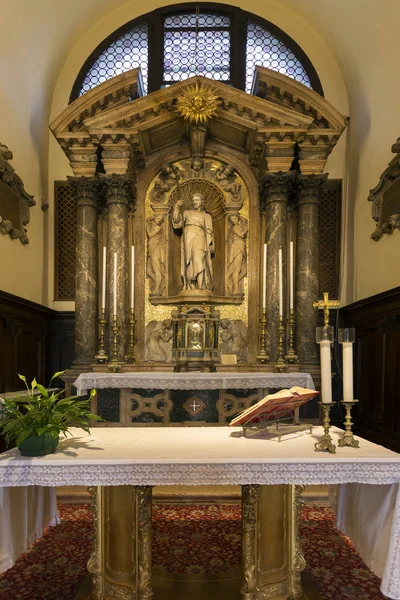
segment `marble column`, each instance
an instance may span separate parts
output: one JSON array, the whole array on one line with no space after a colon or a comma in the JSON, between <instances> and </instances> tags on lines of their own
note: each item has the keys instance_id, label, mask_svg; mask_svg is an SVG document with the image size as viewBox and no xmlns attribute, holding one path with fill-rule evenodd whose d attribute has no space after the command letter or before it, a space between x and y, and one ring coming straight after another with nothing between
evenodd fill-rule
<instances>
[{"instance_id":1,"label":"marble column","mask_svg":"<svg viewBox=\"0 0 400 600\"><path fill-rule=\"evenodd\" d=\"M318 211L320 191L321 187L327 178L327 174L323 175L299 175L297 179L298 185L298 194L297 207L298 213L297 226L296 277L296 294L295 300L296 322L296 348L300 363L318 363L318 347L315 341L315 330L318 320L318 311L313 308L313 302L318 299L319 289L319 276Z\"/></svg>"},{"instance_id":2,"label":"marble column","mask_svg":"<svg viewBox=\"0 0 400 600\"><path fill-rule=\"evenodd\" d=\"M97 349L98 302L97 263L97 213L98 205L97 201L99 181L96 177L83 177L68 177L69 183L74 187L77 200L76 256L75 310L75 357L74 362L80 364L89 364L93 362Z\"/></svg>"},{"instance_id":3,"label":"marble column","mask_svg":"<svg viewBox=\"0 0 400 600\"><path fill-rule=\"evenodd\" d=\"M284 318L285 323L286 295L286 276L287 230L287 204L288 196L294 177L294 172L280 173L267 173L264 178L264 204L266 216L267 269L267 287L266 294L267 320L266 340L271 362L275 362L277 358L279 311L279 269L278 258L279 248L282 248L283 264L283 296Z\"/></svg>"},{"instance_id":4,"label":"marble column","mask_svg":"<svg viewBox=\"0 0 400 600\"><path fill-rule=\"evenodd\" d=\"M128 292L129 270L128 241L128 219L129 203L132 198L132 182L129 175L114 174L102 177L102 181L105 187L107 203L108 217L107 242L107 274L108 286L107 319L109 323L109 341L108 350L109 358L124 362L127 354L129 330L129 296ZM113 320L113 306L114 300L113 296L114 284L114 253L117 253L117 324L119 328L118 335L118 351L117 356L113 356L113 334L111 328Z\"/></svg>"}]
</instances>

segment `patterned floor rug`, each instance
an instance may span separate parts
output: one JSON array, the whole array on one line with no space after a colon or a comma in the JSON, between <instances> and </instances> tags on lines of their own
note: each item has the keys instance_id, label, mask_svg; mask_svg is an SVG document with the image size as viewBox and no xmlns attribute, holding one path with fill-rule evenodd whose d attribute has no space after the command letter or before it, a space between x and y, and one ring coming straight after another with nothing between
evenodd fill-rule
<instances>
[{"instance_id":1,"label":"patterned floor rug","mask_svg":"<svg viewBox=\"0 0 400 600\"><path fill-rule=\"evenodd\" d=\"M240 560L241 511L239 506L211 504L187 505L160 505L153 507L153 564L155 569L170 573L187 574L215 574L238 568ZM60 505L61 524L47 529L44 536L19 558L16 564L0 577L0 600L72 600L86 574L86 564L90 551L92 532L91 525L92 521L89 506L83 505ZM303 547L309 571L324 600L385 600L379 590L379 580L370 572L354 549L350 541L335 528L333 511L325 507L305 507L302 514L301 531Z\"/></svg>"}]
</instances>

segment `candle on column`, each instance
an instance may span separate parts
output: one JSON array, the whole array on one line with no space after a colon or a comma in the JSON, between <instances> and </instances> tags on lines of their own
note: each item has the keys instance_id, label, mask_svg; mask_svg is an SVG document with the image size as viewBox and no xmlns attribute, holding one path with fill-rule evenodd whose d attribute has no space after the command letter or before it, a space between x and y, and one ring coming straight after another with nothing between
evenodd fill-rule
<instances>
[{"instance_id":1,"label":"candle on column","mask_svg":"<svg viewBox=\"0 0 400 600\"><path fill-rule=\"evenodd\" d=\"M132 244L131 249L131 308L133 311L134 307L134 257L135 253L134 251L134 247Z\"/></svg>"},{"instance_id":2,"label":"candle on column","mask_svg":"<svg viewBox=\"0 0 400 600\"><path fill-rule=\"evenodd\" d=\"M343 402L353 402L353 342L342 342L343 354Z\"/></svg>"},{"instance_id":3,"label":"candle on column","mask_svg":"<svg viewBox=\"0 0 400 600\"><path fill-rule=\"evenodd\" d=\"M282 258L282 248L279 248L279 254L278 252L279 262L279 316L283 318L283 279Z\"/></svg>"},{"instance_id":4,"label":"candle on column","mask_svg":"<svg viewBox=\"0 0 400 600\"><path fill-rule=\"evenodd\" d=\"M105 310L106 296L106 248L107 247L103 246L103 254L102 275L102 301L101 306L103 311Z\"/></svg>"},{"instance_id":5,"label":"candle on column","mask_svg":"<svg viewBox=\"0 0 400 600\"><path fill-rule=\"evenodd\" d=\"M322 403L328 403L332 402L332 387L331 364L331 342L328 340L323 340L319 342L320 348L321 376L321 389Z\"/></svg>"},{"instance_id":6,"label":"candle on column","mask_svg":"<svg viewBox=\"0 0 400 600\"><path fill-rule=\"evenodd\" d=\"M267 245L268 244L264 243L263 267L263 279L262 300L262 306L265 311L266 308L266 293L267 273Z\"/></svg>"},{"instance_id":7,"label":"candle on column","mask_svg":"<svg viewBox=\"0 0 400 600\"><path fill-rule=\"evenodd\" d=\"M290 310L292 311L294 307L294 270L293 249L293 241L290 241L290 277L289 281L290 289Z\"/></svg>"},{"instance_id":8,"label":"candle on column","mask_svg":"<svg viewBox=\"0 0 400 600\"><path fill-rule=\"evenodd\" d=\"M113 290L113 315L117 315L117 254L118 253L114 252L114 269Z\"/></svg>"}]
</instances>

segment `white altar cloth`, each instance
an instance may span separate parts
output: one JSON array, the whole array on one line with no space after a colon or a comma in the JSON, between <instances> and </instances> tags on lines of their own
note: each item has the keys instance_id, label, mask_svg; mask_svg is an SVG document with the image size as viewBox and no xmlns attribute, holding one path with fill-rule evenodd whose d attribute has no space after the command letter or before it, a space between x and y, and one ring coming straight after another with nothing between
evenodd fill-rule
<instances>
[{"instance_id":1,"label":"white altar cloth","mask_svg":"<svg viewBox=\"0 0 400 600\"><path fill-rule=\"evenodd\" d=\"M21 457L17 449L10 450L0 456L0 486L51 485L161 485L280 484L329 484L356 483L371 484L371 490L378 486L400 483L400 455L360 438L360 448L338 448L335 455L314 452L314 443L322 434L322 427L314 427L312 434L304 432L298 436L285 439L280 443L275 439L244 438L240 428L220 427L200 427L160 428L155 432L154 428L137 427L133 428L93 428L91 437L79 429L73 430L74 437L61 440L55 454L34 458ZM396 505L391 523L390 546L384 570L381 588L385 595L396 600L400 600L400 499L397 485ZM332 427L332 437L336 443L341 431Z\"/></svg>"},{"instance_id":2,"label":"white altar cloth","mask_svg":"<svg viewBox=\"0 0 400 600\"><path fill-rule=\"evenodd\" d=\"M34 541L42 536L45 527L57 525L59 521L55 488L32 486L31 487L7 488L0 488L0 574L12 567L21 553L25 552Z\"/></svg>"},{"instance_id":3,"label":"white altar cloth","mask_svg":"<svg viewBox=\"0 0 400 600\"><path fill-rule=\"evenodd\" d=\"M128 373L81 373L74 383L79 395L93 388L111 388L118 389L127 388L185 390L205 390L226 389L289 388L294 386L305 387L311 389L315 389L312 377L309 373L264 373L254 372L240 373L218 372L214 373L202 372L175 373L171 372L132 372Z\"/></svg>"}]
</instances>

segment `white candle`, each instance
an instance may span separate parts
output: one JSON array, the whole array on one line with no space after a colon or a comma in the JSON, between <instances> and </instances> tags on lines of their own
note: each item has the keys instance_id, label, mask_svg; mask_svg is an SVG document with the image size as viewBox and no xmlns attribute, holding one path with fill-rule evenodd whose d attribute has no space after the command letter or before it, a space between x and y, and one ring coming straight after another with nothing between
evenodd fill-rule
<instances>
[{"instance_id":1,"label":"white candle","mask_svg":"<svg viewBox=\"0 0 400 600\"><path fill-rule=\"evenodd\" d=\"M263 309L266 309L266 293L267 273L267 245L268 244L264 243L263 267L263 279L262 300L262 305Z\"/></svg>"},{"instance_id":2,"label":"white candle","mask_svg":"<svg viewBox=\"0 0 400 600\"><path fill-rule=\"evenodd\" d=\"M348 402L353 401L353 342L342 342L343 354L343 401Z\"/></svg>"},{"instance_id":3,"label":"white candle","mask_svg":"<svg viewBox=\"0 0 400 600\"><path fill-rule=\"evenodd\" d=\"M319 342L320 348L321 376L321 395L323 403L327 403L332 402L332 387L331 364L331 350L330 348L331 344L329 340L324 340Z\"/></svg>"},{"instance_id":4,"label":"white candle","mask_svg":"<svg viewBox=\"0 0 400 600\"><path fill-rule=\"evenodd\" d=\"M279 316L283 318L283 279L282 258L282 250L283 249L279 248L279 254L278 252L279 262Z\"/></svg>"},{"instance_id":5,"label":"white candle","mask_svg":"<svg viewBox=\"0 0 400 600\"><path fill-rule=\"evenodd\" d=\"M293 249L293 241L290 241L290 279L289 283L290 287L290 310L293 310L294 306L294 272Z\"/></svg>"},{"instance_id":6,"label":"white candle","mask_svg":"<svg viewBox=\"0 0 400 600\"><path fill-rule=\"evenodd\" d=\"M114 270L113 291L113 315L117 315L117 254L118 253L114 252Z\"/></svg>"},{"instance_id":7,"label":"white candle","mask_svg":"<svg viewBox=\"0 0 400 600\"><path fill-rule=\"evenodd\" d=\"M134 254L135 254L134 250L134 246L132 244L131 249L131 308L133 311L134 307Z\"/></svg>"},{"instance_id":8,"label":"white candle","mask_svg":"<svg viewBox=\"0 0 400 600\"><path fill-rule=\"evenodd\" d=\"M104 245L103 250L103 254L102 275L102 305L101 303L102 310L105 310L106 296L106 248Z\"/></svg>"}]
</instances>

